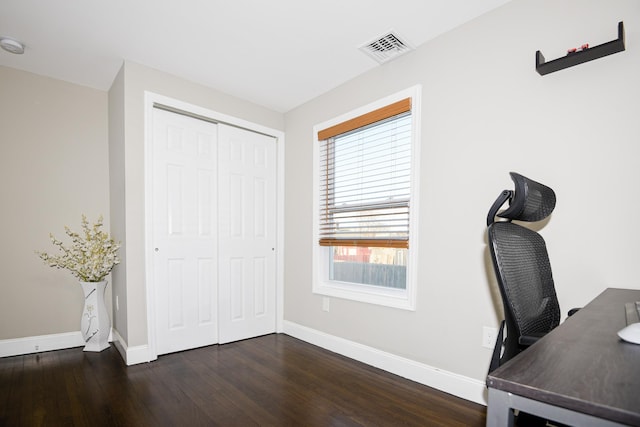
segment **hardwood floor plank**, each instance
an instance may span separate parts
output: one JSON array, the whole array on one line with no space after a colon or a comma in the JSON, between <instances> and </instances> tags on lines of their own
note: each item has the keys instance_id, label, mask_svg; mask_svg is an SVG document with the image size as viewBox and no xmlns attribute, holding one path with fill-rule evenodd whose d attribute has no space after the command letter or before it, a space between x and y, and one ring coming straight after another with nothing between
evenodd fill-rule
<instances>
[{"instance_id":1,"label":"hardwood floor plank","mask_svg":"<svg viewBox=\"0 0 640 427\"><path fill-rule=\"evenodd\" d=\"M19 393L18 387L14 385L19 382L22 376L24 364L24 360L21 358L14 357L2 359L8 361L5 363L0 363L0 425L11 425L10 420L8 415L10 411L15 412L16 399L15 397L17 393Z\"/></svg>"},{"instance_id":2,"label":"hardwood floor plank","mask_svg":"<svg viewBox=\"0 0 640 427\"><path fill-rule=\"evenodd\" d=\"M225 345L217 345L161 356L157 361L127 367L114 347L99 353L85 353L79 348L0 359L0 426L27 426L52 425L87 426L91 425L120 426L352 426L485 426L485 408L350 359L282 334L273 334Z\"/></svg>"}]
</instances>

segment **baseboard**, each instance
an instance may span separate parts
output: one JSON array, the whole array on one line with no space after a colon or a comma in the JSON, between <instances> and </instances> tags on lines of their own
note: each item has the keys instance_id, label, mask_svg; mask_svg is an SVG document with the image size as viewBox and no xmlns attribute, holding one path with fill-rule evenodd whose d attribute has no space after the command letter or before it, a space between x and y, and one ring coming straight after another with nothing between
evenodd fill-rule
<instances>
[{"instance_id":1,"label":"baseboard","mask_svg":"<svg viewBox=\"0 0 640 427\"><path fill-rule=\"evenodd\" d=\"M80 331L73 332L36 336L20 338L0 340L0 357L6 357L29 354L62 349L84 346L85 342Z\"/></svg>"},{"instance_id":2,"label":"baseboard","mask_svg":"<svg viewBox=\"0 0 640 427\"><path fill-rule=\"evenodd\" d=\"M481 381L443 370L370 347L303 326L292 322L284 321L284 333L307 342L400 376L458 397L483 405L487 406L487 393L485 383Z\"/></svg>"},{"instance_id":3,"label":"baseboard","mask_svg":"<svg viewBox=\"0 0 640 427\"><path fill-rule=\"evenodd\" d=\"M148 345L145 345L129 347L124 339L119 334L117 330L113 330L114 340L113 342L127 366L143 363L147 363L158 358L152 355Z\"/></svg>"},{"instance_id":4,"label":"baseboard","mask_svg":"<svg viewBox=\"0 0 640 427\"><path fill-rule=\"evenodd\" d=\"M0 357L8 357L78 347L84 347L85 343L80 331L72 332L28 337L13 339L0 340ZM121 355L127 365L130 365L149 362L157 358L152 355L148 345L129 347L116 330L111 328L108 340L113 343Z\"/></svg>"},{"instance_id":5,"label":"baseboard","mask_svg":"<svg viewBox=\"0 0 640 427\"><path fill-rule=\"evenodd\" d=\"M85 347L85 342L80 331L74 331L65 333L53 334L12 339L0 340L0 357L6 357L22 355L78 347ZM113 330L110 330L108 341L112 342Z\"/></svg>"}]
</instances>

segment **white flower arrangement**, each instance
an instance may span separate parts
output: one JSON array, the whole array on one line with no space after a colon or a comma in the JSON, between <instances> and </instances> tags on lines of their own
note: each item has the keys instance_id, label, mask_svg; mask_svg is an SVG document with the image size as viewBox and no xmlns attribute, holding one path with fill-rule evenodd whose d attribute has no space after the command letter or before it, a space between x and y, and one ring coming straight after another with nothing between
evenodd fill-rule
<instances>
[{"instance_id":1,"label":"white flower arrangement","mask_svg":"<svg viewBox=\"0 0 640 427\"><path fill-rule=\"evenodd\" d=\"M85 215L82 215L82 228L84 236L72 231L65 225L65 231L72 241L72 245L68 247L64 245L62 241L56 239L53 234L49 234L52 243L62 251L62 255L52 255L42 252L36 252L47 265L60 269L67 269L80 280L86 282L101 282L120 261L117 255L120 244L115 242L106 232L102 231L103 219L101 215L97 222L90 227Z\"/></svg>"}]
</instances>

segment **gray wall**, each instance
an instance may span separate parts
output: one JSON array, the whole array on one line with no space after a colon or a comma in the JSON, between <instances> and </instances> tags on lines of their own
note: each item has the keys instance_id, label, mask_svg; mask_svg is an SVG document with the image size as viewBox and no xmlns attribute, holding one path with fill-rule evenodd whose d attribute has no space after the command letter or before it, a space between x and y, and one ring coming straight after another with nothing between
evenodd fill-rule
<instances>
[{"instance_id":1,"label":"gray wall","mask_svg":"<svg viewBox=\"0 0 640 427\"><path fill-rule=\"evenodd\" d=\"M285 320L481 381L486 374L491 350L482 347L482 326L498 326L502 305L488 261L485 234L486 213L501 190L512 187L508 172L513 170L552 186L558 195L557 209L541 232L547 240L562 311L584 305L608 286L640 288L640 224L632 218L640 207L640 101L640 3L634 0L595 1L573 0L515 0L430 42L415 51L363 75L287 113L285 308ZM322 297L311 293L312 209L312 126L415 84L422 84L421 230L416 240L420 251L417 311L411 312L332 298L329 312L322 311ZM541 77L534 69L535 52L540 49L549 60L565 55L567 48L587 42L594 46L617 38L617 22L625 21L628 51Z\"/></svg>"},{"instance_id":2,"label":"gray wall","mask_svg":"<svg viewBox=\"0 0 640 427\"><path fill-rule=\"evenodd\" d=\"M68 272L47 267L35 254L36 250L57 253L57 249L49 241L49 232L64 240L66 225L75 231L80 231L81 214L85 213L91 223L103 214L107 231L109 222L107 128L107 96L104 92L9 68L0 66L0 187L2 238L0 253L0 340L78 331L83 304L83 292L77 280ZM107 299L112 295L108 286Z\"/></svg>"}]
</instances>

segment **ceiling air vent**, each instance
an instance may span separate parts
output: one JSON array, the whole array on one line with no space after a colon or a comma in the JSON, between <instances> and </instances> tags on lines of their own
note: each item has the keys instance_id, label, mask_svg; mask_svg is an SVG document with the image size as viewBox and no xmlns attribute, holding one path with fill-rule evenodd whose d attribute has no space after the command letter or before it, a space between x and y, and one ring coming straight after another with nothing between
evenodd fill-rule
<instances>
[{"instance_id":1,"label":"ceiling air vent","mask_svg":"<svg viewBox=\"0 0 640 427\"><path fill-rule=\"evenodd\" d=\"M404 41L396 34L389 32L388 34L378 37L373 40L362 45L359 49L373 58L373 59L382 64L403 54L413 49L409 44Z\"/></svg>"}]
</instances>

